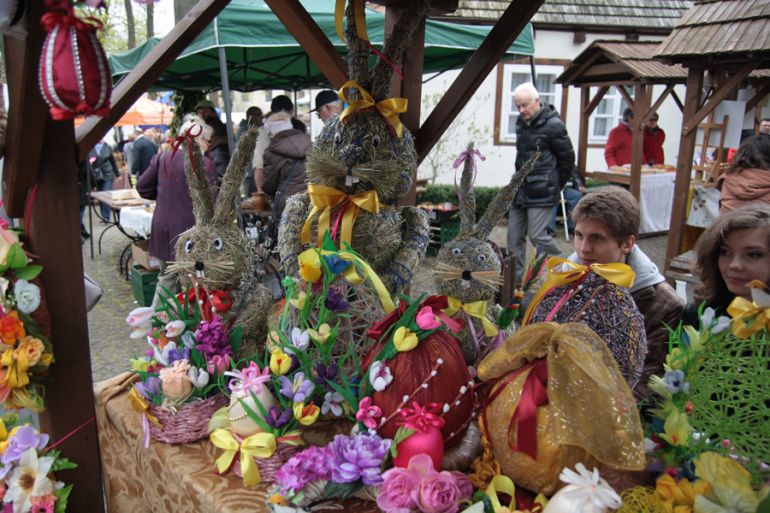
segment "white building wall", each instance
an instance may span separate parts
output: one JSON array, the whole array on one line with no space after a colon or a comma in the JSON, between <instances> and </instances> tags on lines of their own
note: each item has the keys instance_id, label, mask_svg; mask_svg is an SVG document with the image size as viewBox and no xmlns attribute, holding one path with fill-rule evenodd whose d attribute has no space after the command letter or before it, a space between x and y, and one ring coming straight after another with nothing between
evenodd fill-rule
<instances>
[{"instance_id":1,"label":"white building wall","mask_svg":"<svg viewBox=\"0 0 770 513\"><path fill-rule=\"evenodd\" d=\"M498 123L495 119L495 102L498 94L497 85L497 66L488 76L454 122L458 126L443 151L450 154L436 179L436 183L454 183L454 175L451 162L458 153L464 149L470 139L467 128L473 121L477 126L486 127L486 134L483 140L473 141L487 160L479 163L476 180L476 185L489 186L500 186L508 182L514 170L516 151L513 145L495 145L493 141L493 130ZM549 30L536 30L534 43L536 59L573 59L595 39L625 39L622 34L609 34L587 33L585 43L573 44L573 33ZM676 165L676 153L678 149L682 114L673 99L669 96L659 110L659 125L666 133L665 152L667 164ZM580 89L569 87L566 115L567 129L576 151L579 138ZM443 94L458 75L460 71L450 71L423 84L423 97L438 93ZM604 160L603 148L588 148L587 170L605 170L607 166ZM424 162L418 171L419 177L427 177L432 172ZM653 98L653 103L666 87L655 86ZM684 100L684 85L674 88L680 98ZM663 38L659 37L642 37L643 40L658 40ZM422 116L423 121L429 113L423 107ZM556 105L557 110L561 110L561 105Z\"/></svg>"}]
</instances>

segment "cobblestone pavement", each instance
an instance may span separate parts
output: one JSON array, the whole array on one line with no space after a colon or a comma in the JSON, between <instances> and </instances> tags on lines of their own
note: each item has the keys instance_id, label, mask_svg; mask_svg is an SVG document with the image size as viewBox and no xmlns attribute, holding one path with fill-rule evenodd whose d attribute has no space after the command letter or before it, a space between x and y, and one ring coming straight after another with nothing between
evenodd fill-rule
<instances>
[{"instance_id":1,"label":"cobblestone pavement","mask_svg":"<svg viewBox=\"0 0 770 513\"><path fill-rule=\"evenodd\" d=\"M104 296L88 315L93 375L94 381L99 381L113 376L129 369L129 358L137 356L146 350L146 341L129 338L129 329L125 322L126 315L138 305L134 299L130 282L119 274L118 265L119 256L130 241L114 227L109 227L94 218L93 230L94 250L94 258L90 258L90 240L83 245L83 259L85 272L100 284L104 290ZM413 295L435 291L431 271L436 259L428 256L415 273L412 288ZM661 269L664 261L667 237L663 235L640 239L639 245ZM491 239L501 246L505 247L506 231L504 225L493 228ZM565 242L562 230L557 240L565 255L572 251L572 242ZM98 253L97 240L105 230L102 242L102 254Z\"/></svg>"}]
</instances>

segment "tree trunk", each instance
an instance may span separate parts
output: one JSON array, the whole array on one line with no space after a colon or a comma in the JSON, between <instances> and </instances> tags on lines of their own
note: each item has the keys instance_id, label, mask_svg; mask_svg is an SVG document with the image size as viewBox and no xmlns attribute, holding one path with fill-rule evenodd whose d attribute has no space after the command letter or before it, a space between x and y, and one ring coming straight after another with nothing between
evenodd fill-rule
<instances>
[{"instance_id":1,"label":"tree trunk","mask_svg":"<svg viewBox=\"0 0 770 513\"><path fill-rule=\"evenodd\" d=\"M197 0L174 0L174 11L175 23L178 23L190 10L197 2Z\"/></svg>"},{"instance_id":2,"label":"tree trunk","mask_svg":"<svg viewBox=\"0 0 770 513\"><path fill-rule=\"evenodd\" d=\"M135 22L133 10L132 0L124 0L124 5L126 13L127 37L127 45L129 50L136 47L136 39Z\"/></svg>"},{"instance_id":3,"label":"tree trunk","mask_svg":"<svg viewBox=\"0 0 770 513\"><path fill-rule=\"evenodd\" d=\"M147 35L146 37L149 41L154 35L154 2L151 1L146 4L146 19Z\"/></svg>"}]
</instances>

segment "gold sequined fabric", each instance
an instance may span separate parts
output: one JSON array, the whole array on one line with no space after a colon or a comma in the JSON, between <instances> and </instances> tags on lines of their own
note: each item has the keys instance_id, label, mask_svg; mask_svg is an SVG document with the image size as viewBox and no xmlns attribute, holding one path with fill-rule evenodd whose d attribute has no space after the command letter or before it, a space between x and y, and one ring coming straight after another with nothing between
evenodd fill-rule
<instances>
[{"instance_id":1,"label":"gold sequined fabric","mask_svg":"<svg viewBox=\"0 0 770 513\"><path fill-rule=\"evenodd\" d=\"M573 467L580 461L590 468L598 462L618 469L637 470L644 468L643 431L632 393L604 341L583 323L539 323L526 326L507 339L504 344L481 362L478 368L478 376L483 381L493 383L488 394L493 398L483 411L493 452L502 469L516 484L539 493L552 494L560 487L559 474L564 467ZM517 426L510 422L519 402L527 373L522 374L505 385L506 378L526 364L539 358L546 358L548 371L547 390L548 404L537 408L537 460L522 452L511 450L517 444ZM495 397L497 389L502 386L506 388Z\"/></svg>"}]
</instances>

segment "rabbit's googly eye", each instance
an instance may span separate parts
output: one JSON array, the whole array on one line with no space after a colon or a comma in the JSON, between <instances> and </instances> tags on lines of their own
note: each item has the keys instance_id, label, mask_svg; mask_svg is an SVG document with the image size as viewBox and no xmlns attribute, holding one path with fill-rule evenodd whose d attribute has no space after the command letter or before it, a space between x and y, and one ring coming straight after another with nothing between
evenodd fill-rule
<instances>
[{"instance_id":1,"label":"rabbit's googly eye","mask_svg":"<svg viewBox=\"0 0 770 513\"><path fill-rule=\"evenodd\" d=\"M185 244L184 249L186 253L190 253L192 250L194 246L194 244L192 240L188 240Z\"/></svg>"},{"instance_id":2,"label":"rabbit's googly eye","mask_svg":"<svg viewBox=\"0 0 770 513\"><path fill-rule=\"evenodd\" d=\"M221 251L223 249L224 243L222 239L220 238L215 238L213 242L214 249L217 251Z\"/></svg>"},{"instance_id":3,"label":"rabbit's googly eye","mask_svg":"<svg viewBox=\"0 0 770 513\"><path fill-rule=\"evenodd\" d=\"M461 249L459 248L453 248L452 250L452 254L455 255L460 255L461 253Z\"/></svg>"},{"instance_id":4,"label":"rabbit's googly eye","mask_svg":"<svg viewBox=\"0 0 770 513\"><path fill-rule=\"evenodd\" d=\"M486 259L486 255L481 254L477 256L477 260L480 262L484 262Z\"/></svg>"},{"instance_id":5,"label":"rabbit's googly eye","mask_svg":"<svg viewBox=\"0 0 770 513\"><path fill-rule=\"evenodd\" d=\"M376 136L372 137L372 145L376 148L379 146L380 142L380 136L378 135L374 135Z\"/></svg>"},{"instance_id":6,"label":"rabbit's googly eye","mask_svg":"<svg viewBox=\"0 0 770 513\"><path fill-rule=\"evenodd\" d=\"M341 133L337 132L334 137L334 140L335 144L340 144L342 141L342 137Z\"/></svg>"}]
</instances>

